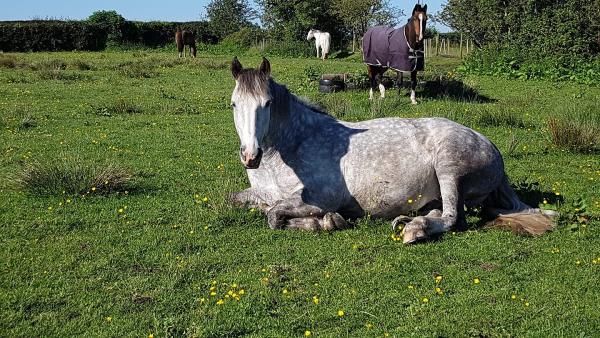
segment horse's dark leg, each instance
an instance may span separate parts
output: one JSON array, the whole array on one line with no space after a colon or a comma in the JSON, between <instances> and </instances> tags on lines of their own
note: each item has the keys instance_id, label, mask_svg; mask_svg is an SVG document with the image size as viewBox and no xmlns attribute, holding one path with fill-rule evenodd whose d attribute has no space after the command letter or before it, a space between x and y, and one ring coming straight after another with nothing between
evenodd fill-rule
<instances>
[{"instance_id":1,"label":"horse's dark leg","mask_svg":"<svg viewBox=\"0 0 600 338\"><path fill-rule=\"evenodd\" d=\"M399 71L397 73L396 81L396 85L398 88L399 93L400 93L403 85L403 73Z\"/></svg>"},{"instance_id":2,"label":"horse's dark leg","mask_svg":"<svg viewBox=\"0 0 600 338\"><path fill-rule=\"evenodd\" d=\"M411 92L410 97L412 105L413 104L417 104L416 95L417 77L417 71L412 71L411 74Z\"/></svg>"},{"instance_id":3,"label":"horse's dark leg","mask_svg":"<svg viewBox=\"0 0 600 338\"><path fill-rule=\"evenodd\" d=\"M190 51L192 55L192 57L196 58L196 52L197 50L195 42L193 42L190 46Z\"/></svg>"},{"instance_id":4,"label":"horse's dark leg","mask_svg":"<svg viewBox=\"0 0 600 338\"><path fill-rule=\"evenodd\" d=\"M280 229L284 228L308 230L323 230L330 231L330 230L347 228L348 224L338 213L332 212L327 212L318 207L304 203L300 197L293 197L288 199L277 202L267 213L268 222L271 229Z\"/></svg>"}]
</instances>

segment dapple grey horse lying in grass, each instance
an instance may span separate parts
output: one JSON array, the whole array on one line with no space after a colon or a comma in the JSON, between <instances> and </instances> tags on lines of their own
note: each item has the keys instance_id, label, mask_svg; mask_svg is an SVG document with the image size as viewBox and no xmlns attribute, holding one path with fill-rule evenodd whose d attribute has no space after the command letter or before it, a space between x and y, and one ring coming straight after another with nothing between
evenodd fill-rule
<instances>
[{"instance_id":1,"label":"dapple grey horse lying in grass","mask_svg":"<svg viewBox=\"0 0 600 338\"><path fill-rule=\"evenodd\" d=\"M274 229L289 228L311 230L325 230L342 229L348 226L345 219L361 217L367 214L377 217L393 219L393 227L405 223L403 242L413 243L450 230L466 226L465 205L481 205L484 212L494 219L494 223L525 233L540 234L552 228L551 219L540 210L532 208L520 201L510 186L504 170L502 157L495 146L486 138L473 130L443 118L424 118L418 119L384 118L355 123L340 121L302 101L270 77L270 63L265 58L258 69L245 69L235 57L232 63L232 73L236 83L231 99L236 129L241 142L240 158L247 171L251 187L231 195L232 201L248 206L257 207L266 213L269 226ZM411 218L405 215L422 215ZM441 210L436 209L441 200Z\"/></svg>"}]
</instances>

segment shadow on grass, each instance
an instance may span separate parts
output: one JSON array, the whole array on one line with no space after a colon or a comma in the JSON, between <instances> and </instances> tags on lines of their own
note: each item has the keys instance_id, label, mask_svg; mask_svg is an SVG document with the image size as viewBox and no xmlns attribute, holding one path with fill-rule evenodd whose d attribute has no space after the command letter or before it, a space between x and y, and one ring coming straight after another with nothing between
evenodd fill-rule
<instances>
[{"instance_id":1,"label":"shadow on grass","mask_svg":"<svg viewBox=\"0 0 600 338\"><path fill-rule=\"evenodd\" d=\"M496 100L480 94L477 90L463 83L462 81L454 79L448 79L441 77L443 78L436 78L427 80L421 85L422 89L417 95L425 98L434 99L443 99L462 102L479 103L494 103L498 101ZM410 81L405 81L405 85L409 85Z\"/></svg>"}]
</instances>

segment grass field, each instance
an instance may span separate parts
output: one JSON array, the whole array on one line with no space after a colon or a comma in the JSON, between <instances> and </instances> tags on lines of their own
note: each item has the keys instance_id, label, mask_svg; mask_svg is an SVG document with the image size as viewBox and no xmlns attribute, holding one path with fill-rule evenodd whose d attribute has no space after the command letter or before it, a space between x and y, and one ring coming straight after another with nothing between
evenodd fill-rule
<instances>
[{"instance_id":1,"label":"grass field","mask_svg":"<svg viewBox=\"0 0 600 338\"><path fill-rule=\"evenodd\" d=\"M455 74L456 59L429 59L417 106L411 106L406 91L389 90L386 100L369 102L366 90L319 95L314 77L323 73L365 73L365 68L356 57L326 60L271 58L273 77L292 91L326 107L334 115L349 121L386 116L445 116L469 126L488 136L504 154L507 173L524 200L562 212L556 231L538 238L520 237L504 231L480 228L476 215L470 217L470 231L448 234L436 241L409 247L394 240L388 221L358 219L353 229L328 234L269 230L264 216L252 210L237 209L224 201L227 194L249 186L237 155L239 146L228 101L234 84L229 69L230 56L200 55L199 59L176 60L176 53L131 51L96 53L47 53L0 55L0 336L242 336L289 337L309 335L322 337L415 336L597 336L600 331L600 158L597 150L575 151L556 146L551 136L551 119L565 121L589 118L591 131L597 131L600 112L600 88L561 83L510 80ZM259 66L259 57L241 57L244 66ZM89 178L99 172L109 172L100 181ZM124 183L105 189L120 177Z\"/></svg>"}]
</instances>

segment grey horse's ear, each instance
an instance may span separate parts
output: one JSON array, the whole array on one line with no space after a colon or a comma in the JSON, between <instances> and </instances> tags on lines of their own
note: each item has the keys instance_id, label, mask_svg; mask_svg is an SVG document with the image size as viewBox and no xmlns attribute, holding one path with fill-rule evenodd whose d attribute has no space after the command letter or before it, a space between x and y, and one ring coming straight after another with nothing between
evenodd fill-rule
<instances>
[{"instance_id":1,"label":"grey horse's ear","mask_svg":"<svg viewBox=\"0 0 600 338\"><path fill-rule=\"evenodd\" d=\"M232 59L231 69L234 79L238 79L237 78L243 69L243 67L241 63L239 61L237 57L234 57L233 61Z\"/></svg>"},{"instance_id":2,"label":"grey horse's ear","mask_svg":"<svg viewBox=\"0 0 600 338\"><path fill-rule=\"evenodd\" d=\"M422 8L425 13L427 10L427 4L425 4Z\"/></svg>"},{"instance_id":3,"label":"grey horse's ear","mask_svg":"<svg viewBox=\"0 0 600 338\"><path fill-rule=\"evenodd\" d=\"M260 71L261 72L267 76L271 75L270 74L271 69L270 62L264 56L263 59L259 69Z\"/></svg>"}]
</instances>

